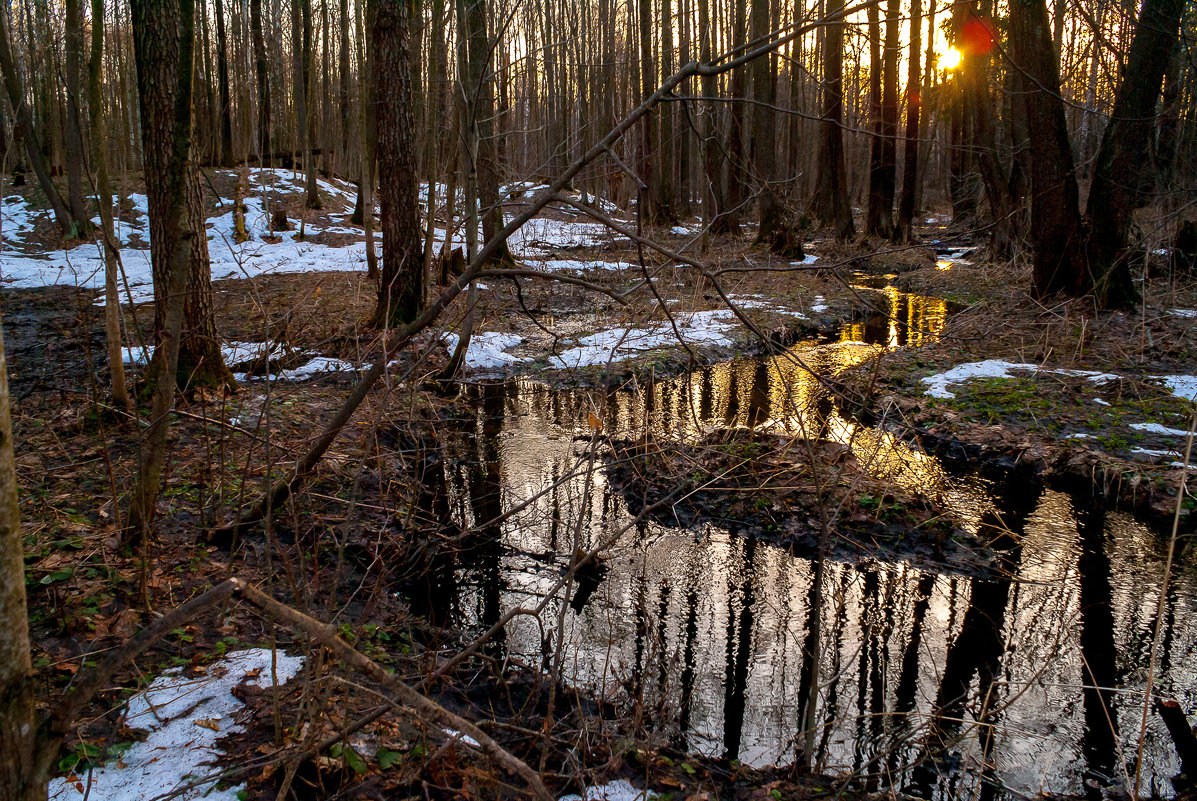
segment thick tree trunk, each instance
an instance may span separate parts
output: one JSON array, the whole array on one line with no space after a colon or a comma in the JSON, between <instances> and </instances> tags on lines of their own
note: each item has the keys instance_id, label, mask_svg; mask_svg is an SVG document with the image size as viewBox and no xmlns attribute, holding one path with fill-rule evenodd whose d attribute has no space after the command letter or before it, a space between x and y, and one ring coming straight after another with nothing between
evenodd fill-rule
<instances>
[{"instance_id":1,"label":"thick tree trunk","mask_svg":"<svg viewBox=\"0 0 1197 801\"><path fill-rule=\"evenodd\" d=\"M854 237L855 229L848 197L842 132L843 108L843 68L844 24L841 20L826 25L823 48L824 68L822 147L818 168L817 187L813 205L816 218L835 227L837 238L842 240ZM827 0L827 16L834 17L842 13L844 6L843 0Z\"/></svg>"},{"instance_id":2,"label":"thick tree trunk","mask_svg":"<svg viewBox=\"0 0 1197 801\"><path fill-rule=\"evenodd\" d=\"M1130 305L1137 299L1137 293L1132 282L1126 250L1133 212L1150 202L1154 185L1150 165L1152 136L1162 83L1178 33L1185 0L1144 0L1111 116L1098 151L1087 207L1090 234L1086 250L1090 281L1097 306L1103 307Z\"/></svg>"},{"instance_id":3,"label":"thick tree trunk","mask_svg":"<svg viewBox=\"0 0 1197 801\"><path fill-rule=\"evenodd\" d=\"M379 191L383 240L383 262L382 277L373 323L377 327L397 326L415 319L423 309L425 297L425 274L420 246L418 211L418 189L415 174L409 45L410 7L408 0L373 0L370 9L371 58L376 90L377 120L377 149L379 165Z\"/></svg>"},{"instance_id":4,"label":"thick tree trunk","mask_svg":"<svg viewBox=\"0 0 1197 801\"><path fill-rule=\"evenodd\" d=\"M175 338L168 331L172 305L176 299L174 271L182 258L183 327L177 339L178 355L174 373L180 388L235 386L230 372L225 365L215 327L211 274L199 172L192 162L192 131L190 105L187 111L184 131L179 95L191 93L191 79L180 74L192 75L191 44L184 55L180 23L169 21L178 10L180 0L165 0L162 11L145 12L149 31L138 31L138 74L155 305L154 336L156 347L150 372L156 378L162 374L159 363L167 356L164 343Z\"/></svg>"},{"instance_id":5,"label":"thick tree trunk","mask_svg":"<svg viewBox=\"0 0 1197 801\"><path fill-rule=\"evenodd\" d=\"M24 143L27 159L37 178L40 187L50 204L60 231L67 239L77 235L76 221L51 179L43 154L41 142L36 135L32 116L21 77L17 70L12 50L6 14L0 12L0 70L14 115L19 136Z\"/></svg>"},{"instance_id":6,"label":"thick tree trunk","mask_svg":"<svg viewBox=\"0 0 1197 801\"><path fill-rule=\"evenodd\" d=\"M903 180L894 235L895 241L902 243L913 243L915 239L913 226L919 177L919 140L921 97L920 53L921 45L921 0L911 0L910 21L910 51L907 86L907 116L904 149Z\"/></svg>"},{"instance_id":7,"label":"thick tree trunk","mask_svg":"<svg viewBox=\"0 0 1197 801\"><path fill-rule=\"evenodd\" d=\"M1058 63L1053 46L1045 0L1012 0L1010 4L1010 55L1022 78L1022 93L1026 106L1028 127L1033 133L1031 140L1031 232L1033 255L1033 290L1038 297L1062 292L1077 293L1083 291L1085 272L1082 248L1083 227L1078 207L1078 190L1073 159L1060 92Z\"/></svg>"},{"instance_id":8,"label":"thick tree trunk","mask_svg":"<svg viewBox=\"0 0 1197 801\"><path fill-rule=\"evenodd\" d=\"M20 526L7 368L2 335L0 333L0 785L12 801L46 801L48 776L37 769L37 744L38 722L28 629L25 586L24 541Z\"/></svg>"},{"instance_id":9,"label":"thick tree trunk","mask_svg":"<svg viewBox=\"0 0 1197 801\"><path fill-rule=\"evenodd\" d=\"M119 255L113 215L111 190L108 172L107 134L101 92L104 20L104 0L91 0L92 12L92 35L88 74L88 106L90 117L92 165L96 174L97 203L101 222L101 234L105 263L105 318L106 346L114 405L123 411L132 412L134 408L128 393L122 355L121 315L118 284Z\"/></svg>"},{"instance_id":10,"label":"thick tree trunk","mask_svg":"<svg viewBox=\"0 0 1197 801\"><path fill-rule=\"evenodd\" d=\"M69 204L76 223L76 231L80 237L88 237L92 234L91 215L87 207L83 185L84 156L82 122L80 112L83 100L81 93L81 65L83 38L81 0L65 0L66 46L65 51L66 122L64 140Z\"/></svg>"}]
</instances>

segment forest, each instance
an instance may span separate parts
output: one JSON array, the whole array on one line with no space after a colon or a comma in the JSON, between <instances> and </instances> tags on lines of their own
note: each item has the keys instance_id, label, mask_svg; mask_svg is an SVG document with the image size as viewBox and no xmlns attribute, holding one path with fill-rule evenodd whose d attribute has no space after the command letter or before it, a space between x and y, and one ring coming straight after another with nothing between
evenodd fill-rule
<instances>
[{"instance_id":1,"label":"forest","mask_svg":"<svg viewBox=\"0 0 1197 801\"><path fill-rule=\"evenodd\" d=\"M1197 798L1197 513L1197 145L1197 3L1158 0L5 0L0 18L0 801L509 801L803 801L823 798L1003 801Z\"/></svg>"}]
</instances>

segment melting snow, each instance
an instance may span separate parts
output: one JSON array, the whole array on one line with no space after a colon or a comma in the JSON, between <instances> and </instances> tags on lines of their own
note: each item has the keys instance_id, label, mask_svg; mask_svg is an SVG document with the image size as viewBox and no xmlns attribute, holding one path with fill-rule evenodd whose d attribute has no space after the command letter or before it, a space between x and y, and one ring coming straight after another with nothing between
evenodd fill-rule
<instances>
[{"instance_id":1,"label":"melting snow","mask_svg":"<svg viewBox=\"0 0 1197 801\"><path fill-rule=\"evenodd\" d=\"M600 365L633 357L640 353L675 343L677 338L669 321L642 328L612 328L581 338L577 346L550 357L550 366L561 369ZM732 343L725 333L735 325L728 321L734 315L728 308L674 315L683 342L692 345L728 346Z\"/></svg>"},{"instance_id":2,"label":"melting snow","mask_svg":"<svg viewBox=\"0 0 1197 801\"><path fill-rule=\"evenodd\" d=\"M148 738L131 746L118 760L93 770L88 791L88 776L59 777L50 781L48 801L74 801L87 795L94 801L143 801L176 792L178 801L236 801L240 787L216 789L214 780L205 780L206 767L218 757L218 742L223 736L243 730L235 715L244 705L231 692L242 683L260 687L273 686L271 650L253 649L235 652L209 667L208 675L197 678L185 678L178 667L166 671L144 692L130 699L125 722L131 727L149 730ZM280 684L288 681L300 671L304 659L279 653L273 670Z\"/></svg>"},{"instance_id":3,"label":"melting snow","mask_svg":"<svg viewBox=\"0 0 1197 801\"><path fill-rule=\"evenodd\" d=\"M472 369L482 369L502 367L525 361L524 359L504 352L518 345L523 341L521 336L497 332L483 332L472 335L465 357L465 367ZM459 336L451 333L445 335L446 346L450 355L458 348Z\"/></svg>"},{"instance_id":4,"label":"melting snow","mask_svg":"<svg viewBox=\"0 0 1197 801\"><path fill-rule=\"evenodd\" d=\"M639 269L638 265L625 262L611 262L596 260L551 259L538 264L532 263L533 268L538 266L542 269L550 271L582 271L590 269L614 270L633 269Z\"/></svg>"},{"instance_id":5,"label":"melting snow","mask_svg":"<svg viewBox=\"0 0 1197 801\"><path fill-rule=\"evenodd\" d=\"M1186 430L1166 427L1157 423L1136 423L1130 425L1130 428L1150 433L1171 436L1187 436L1189 432Z\"/></svg>"},{"instance_id":6,"label":"melting snow","mask_svg":"<svg viewBox=\"0 0 1197 801\"><path fill-rule=\"evenodd\" d=\"M651 790L640 790L626 780L621 779L602 785L587 787L582 795L568 795L561 797L558 801L646 801L655 798L659 795Z\"/></svg>"},{"instance_id":7,"label":"melting snow","mask_svg":"<svg viewBox=\"0 0 1197 801\"><path fill-rule=\"evenodd\" d=\"M1045 368L1038 365L1026 363L1015 363L1002 360L988 360L959 365L943 373L923 378L922 382L928 385L926 393L933 397L947 399L957 397L947 389L949 384L959 383L974 378L1012 378L1012 371L1042 372L1069 376L1084 377L1095 383L1104 383L1119 379L1118 375L1093 371Z\"/></svg>"},{"instance_id":8,"label":"melting snow","mask_svg":"<svg viewBox=\"0 0 1197 801\"><path fill-rule=\"evenodd\" d=\"M1197 318L1197 310L1189 309L1171 309L1167 312L1174 316L1186 318Z\"/></svg>"}]
</instances>

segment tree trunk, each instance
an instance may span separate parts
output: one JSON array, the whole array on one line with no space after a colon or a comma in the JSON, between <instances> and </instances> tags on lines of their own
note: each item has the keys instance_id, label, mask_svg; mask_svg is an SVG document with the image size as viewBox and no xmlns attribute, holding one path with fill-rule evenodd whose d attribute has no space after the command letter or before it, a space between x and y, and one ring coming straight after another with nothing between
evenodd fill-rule
<instances>
[{"instance_id":1,"label":"tree trunk","mask_svg":"<svg viewBox=\"0 0 1197 801\"><path fill-rule=\"evenodd\" d=\"M317 188L315 169L315 159L311 152L310 66L311 58L311 23L310 0L299 0L292 10L294 88L297 138L305 169L304 205L309 209L319 209L321 205Z\"/></svg>"},{"instance_id":2,"label":"tree trunk","mask_svg":"<svg viewBox=\"0 0 1197 801\"><path fill-rule=\"evenodd\" d=\"M843 105L842 87L843 73L844 22L840 19L844 6L843 0L827 0L827 16L836 20L826 25L823 47L824 76L822 128L823 132L821 156L819 161L817 187L813 205L815 216L823 222L835 226L837 238L842 240L854 237L855 231L851 208L848 198L842 133Z\"/></svg>"},{"instance_id":3,"label":"tree trunk","mask_svg":"<svg viewBox=\"0 0 1197 801\"><path fill-rule=\"evenodd\" d=\"M380 275L377 260L374 232L374 197L375 175L376 93L375 78L372 60L372 42L366 37L361 14L362 2L357 2L358 40L362 43L360 78L361 111L360 130L362 142L361 153L361 175L358 186L358 207L354 212L360 211L360 222L363 226L367 261L367 278L372 281L379 281Z\"/></svg>"},{"instance_id":4,"label":"tree trunk","mask_svg":"<svg viewBox=\"0 0 1197 801\"><path fill-rule=\"evenodd\" d=\"M341 124L341 146L336 161L336 170L343 175L348 163L349 149L351 138L350 85L350 70L349 7L348 0L340 0L339 63L340 80L339 97Z\"/></svg>"},{"instance_id":5,"label":"tree trunk","mask_svg":"<svg viewBox=\"0 0 1197 801\"><path fill-rule=\"evenodd\" d=\"M154 337L156 345L150 376L175 374L179 388L235 386L231 374L224 363L215 326L211 274L199 173L192 161L192 121L190 104L184 116L181 96L186 94L190 101L192 86L192 45L188 41L186 54L182 52L185 34L177 20L172 21L181 3L189 6L193 0L164 0L164 10L145 11L145 23L151 28L138 32L138 75L155 306ZM169 331L171 308L180 292L183 304L183 326L178 337ZM178 348L176 370L163 374L160 364L167 351L166 342ZM174 273L181 258L185 276L180 280ZM175 281L182 281L178 293L172 290ZM193 31L194 21L186 26Z\"/></svg>"},{"instance_id":6,"label":"tree trunk","mask_svg":"<svg viewBox=\"0 0 1197 801\"><path fill-rule=\"evenodd\" d=\"M65 24L66 28L65 49L66 124L64 134L68 196L71 212L76 224L76 233L81 237L89 237L92 232L91 217L85 199L82 176L85 163L83 148L83 136L80 108L82 103L81 88L81 63L83 39L81 0L65 0Z\"/></svg>"},{"instance_id":7,"label":"tree trunk","mask_svg":"<svg viewBox=\"0 0 1197 801\"><path fill-rule=\"evenodd\" d=\"M165 460L170 414L174 404L176 381L170 379L179 374L182 331L197 239L207 245L201 216L198 229L189 202L199 197L198 183L188 169L192 147L192 107L194 27L194 0L131 0L151 241L151 259L155 292L157 346L150 367L154 390L151 414L125 534L127 542L144 542L151 534Z\"/></svg>"},{"instance_id":8,"label":"tree trunk","mask_svg":"<svg viewBox=\"0 0 1197 801\"><path fill-rule=\"evenodd\" d=\"M1104 308L1131 305L1138 297L1132 281L1126 251L1133 212L1150 202L1154 183L1150 169L1152 133L1163 79L1177 37L1184 0L1144 0L1110 119L1099 148L1087 205L1087 214L1090 232L1086 252L1091 286L1097 306Z\"/></svg>"},{"instance_id":9,"label":"tree trunk","mask_svg":"<svg viewBox=\"0 0 1197 801\"><path fill-rule=\"evenodd\" d=\"M899 36L900 31L899 0L889 0L886 16L882 77L881 140L878 189L880 211L876 233L883 237L891 237L893 230L893 210L896 186L896 150L899 113L898 82L898 60L901 46Z\"/></svg>"},{"instance_id":10,"label":"tree trunk","mask_svg":"<svg viewBox=\"0 0 1197 801\"><path fill-rule=\"evenodd\" d=\"M645 224L655 224L660 218L658 203L659 195L659 172L656 166L657 152L655 131L659 109L654 109L644 117L641 127L642 136L639 157L639 177L642 185L638 197L638 208ZM639 0L637 17L639 32L640 97L641 103L655 91L656 72L653 59L653 49L652 0Z\"/></svg>"},{"instance_id":11,"label":"tree trunk","mask_svg":"<svg viewBox=\"0 0 1197 801\"><path fill-rule=\"evenodd\" d=\"M487 31L487 0L459 0L458 10L465 27L468 65L463 90L469 127L477 131L478 141L476 164L466 166L475 171L478 199L481 206L481 222L484 240L491 240L504 226L499 193L499 176L493 124L495 103L494 90L493 51L497 49L490 41ZM494 262L515 263L505 242Z\"/></svg>"},{"instance_id":12,"label":"tree trunk","mask_svg":"<svg viewBox=\"0 0 1197 801\"><path fill-rule=\"evenodd\" d=\"M1015 67L1022 76L1022 92L1027 112L1028 129L1034 132L1031 141L1031 232L1033 255L1033 291L1038 297L1062 292L1079 293L1083 287L1085 274L1082 249L1082 227L1074 162L1061 99L1058 64L1053 46L1045 0L1013 0L1010 4L1010 53Z\"/></svg>"},{"instance_id":13,"label":"tree trunk","mask_svg":"<svg viewBox=\"0 0 1197 801\"><path fill-rule=\"evenodd\" d=\"M223 166L230 166L233 161L231 108L227 54L227 45L223 6L223 0L214 0L217 31L217 65L219 92L220 142L218 163Z\"/></svg>"},{"instance_id":14,"label":"tree trunk","mask_svg":"<svg viewBox=\"0 0 1197 801\"><path fill-rule=\"evenodd\" d=\"M774 251L787 258L802 258L802 246L797 234L787 224L783 208L775 188L777 177L776 152L776 121L773 109L776 101L774 86L770 72L770 58L759 58L752 64L753 93L754 105L751 152L753 166L757 183L757 204L759 223L757 242L766 244ZM763 41L770 33L769 0L752 0L750 28L750 38L755 41Z\"/></svg>"},{"instance_id":15,"label":"tree trunk","mask_svg":"<svg viewBox=\"0 0 1197 801\"><path fill-rule=\"evenodd\" d=\"M108 172L108 143L101 91L102 73L104 18L104 0L91 0L92 14L92 36L88 75L88 107L90 114L92 164L96 174L97 203L101 222L101 234L105 263L105 319L106 345L114 405L121 410L132 412L134 408L128 393L122 355L121 315L118 285L119 253L114 224L111 189Z\"/></svg>"},{"instance_id":16,"label":"tree trunk","mask_svg":"<svg viewBox=\"0 0 1197 801\"><path fill-rule=\"evenodd\" d=\"M903 181L894 236L895 242L912 244L915 240L913 224L919 176L919 139L921 96L920 53L921 45L921 0L911 0L910 35L910 54L908 68L907 95L907 117L904 150Z\"/></svg>"},{"instance_id":17,"label":"tree trunk","mask_svg":"<svg viewBox=\"0 0 1197 801\"><path fill-rule=\"evenodd\" d=\"M20 526L7 368L2 335L0 333L0 785L12 801L46 801L48 778L37 769L37 744L38 722L28 629L25 585L24 540Z\"/></svg>"},{"instance_id":18,"label":"tree trunk","mask_svg":"<svg viewBox=\"0 0 1197 801\"><path fill-rule=\"evenodd\" d=\"M269 88L269 73L262 26L262 0L250 0L250 24L253 43L258 94L258 135L259 155L263 160L262 167L270 167L269 163L265 161L272 150L270 134L270 118L271 100Z\"/></svg>"},{"instance_id":19,"label":"tree trunk","mask_svg":"<svg viewBox=\"0 0 1197 801\"><path fill-rule=\"evenodd\" d=\"M663 222L676 222L676 188L677 184L675 151L676 145L674 129L675 103L664 103L659 106L658 117L660 125L659 157L659 173L657 179L657 197L656 206L659 220ZM673 0L660 0L660 21L661 51L659 63L660 82L664 83L673 73Z\"/></svg>"},{"instance_id":20,"label":"tree trunk","mask_svg":"<svg viewBox=\"0 0 1197 801\"><path fill-rule=\"evenodd\" d=\"M414 124L412 109L409 46L410 6L408 0L374 0L370 7L371 56L376 92L377 118L377 147L379 166L379 190L383 239L383 271L373 323L377 327L396 326L414 320L424 308L425 280L419 233L417 185L414 169Z\"/></svg>"},{"instance_id":21,"label":"tree trunk","mask_svg":"<svg viewBox=\"0 0 1197 801\"><path fill-rule=\"evenodd\" d=\"M880 14L878 5L874 3L867 8L869 52L869 113L872 129L872 137L870 143L869 176L869 192L866 212L865 233L876 236L883 230L882 155L882 60Z\"/></svg>"},{"instance_id":22,"label":"tree trunk","mask_svg":"<svg viewBox=\"0 0 1197 801\"><path fill-rule=\"evenodd\" d=\"M29 165L35 173L41 189L48 199L60 231L67 239L77 236L76 221L51 179L43 154L41 142L35 134L32 113L26 99L26 93L13 56L6 14L0 11L0 67L20 138L24 144Z\"/></svg>"}]
</instances>

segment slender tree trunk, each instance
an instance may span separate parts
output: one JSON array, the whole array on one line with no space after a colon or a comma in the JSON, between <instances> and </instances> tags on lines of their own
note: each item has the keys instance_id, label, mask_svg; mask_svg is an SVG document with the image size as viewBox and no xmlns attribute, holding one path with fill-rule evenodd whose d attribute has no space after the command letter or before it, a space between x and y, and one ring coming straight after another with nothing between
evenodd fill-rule
<instances>
[{"instance_id":1,"label":"slender tree trunk","mask_svg":"<svg viewBox=\"0 0 1197 801\"><path fill-rule=\"evenodd\" d=\"M361 211L360 221L364 229L368 280L378 281L380 277L376 252L374 232L374 194L375 178L376 90L371 40L366 37L362 19L362 1L358 0L357 7L358 37L362 44L362 52L360 76L361 113L360 130L362 139L361 154L362 167L359 188L358 206Z\"/></svg>"},{"instance_id":2,"label":"slender tree trunk","mask_svg":"<svg viewBox=\"0 0 1197 801\"><path fill-rule=\"evenodd\" d=\"M645 223L656 224L661 217L658 205L659 196L659 171L656 166L658 155L655 134L659 109L646 115L641 125L642 136L639 157L639 175L642 186L638 198L638 207ZM652 0L639 0L637 17L639 32L640 71L641 75L640 98L642 102L655 90L656 71L653 58Z\"/></svg>"},{"instance_id":3,"label":"slender tree trunk","mask_svg":"<svg viewBox=\"0 0 1197 801\"><path fill-rule=\"evenodd\" d=\"M891 237L893 230L893 213L896 185L896 152L899 111L898 84L898 63L900 51L900 33L899 0L889 0L886 15L882 77L881 140L878 190L879 200L879 215L876 233L883 237Z\"/></svg>"},{"instance_id":4,"label":"slender tree trunk","mask_svg":"<svg viewBox=\"0 0 1197 801\"><path fill-rule=\"evenodd\" d=\"M835 227L837 238L842 240L854 237L855 229L848 197L842 133L843 109L843 66L844 24L841 19L826 25L823 47L824 69L822 148L818 168L817 188L813 206L815 215L822 221ZM832 17L840 14L844 7L843 0L827 0L827 16Z\"/></svg>"},{"instance_id":5,"label":"slender tree trunk","mask_svg":"<svg viewBox=\"0 0 1197 801\"><path fill-rule=\"evenodd\" d=\"M317 188L315 169L315 160L312 154L310 93L311 31L310 0L298 0L292 12L293 55L294 87L297 141L305 170L304 204L307 209L319 209L321 205Z\"/></svg>"},{"instance_id":6,"label":"slender tree trunk","mask_svg":"<svg viewBox=\"0 0 1197 801\"><path fill-rule=\"evenodd\" d=\"M122 356L121 314L118 284L119 255L113 215L111 190L108 172L108 140L101 93L104 29L104 0L91 0L92 14L92 35L88 74L88 106L90 117L92 165L96 174L97 203L101 222L101 236L105 262L105 324L107 353L114 405L121 410L132 413L133 407L127 388Z\"/></svg>"},{"instance_id":7,"label":"slender tree trunk","mask_svg":"<svg viewBox=\"0 0 1197 801\"><path fill-rule=\"evenodd\" d=\"M788 258L802 258L802 247L796 233L787 225L783 208L775 188L777 177L776 152L776 120L773 108L776 102L774 84L770 71L770 59L758 58L752 66L754 108L751 153L757 184L757 204L759 224L757 242L764 243L776 252ZM769 0L752 0L750 30L751 40L763 41L770 33Z\"/></svg>"},{"instance_id":8,"label":"slender tree trunk","mask_svg":"<svg viewBox=\"0 0 1197 801\"><path fill-rule=\"evenodd\" d=\"M339 58L340 85L339 96L341 130L340 149L336 161L336 170L342 173L347 168L351 136L350 77L349 0L340 0L339 11L340 15Z\"/></svg>"},{"instance_id":9,"label":"slender tree trunk","mask_svg":"<svg viewBox=\"0 0 1197 801\"><path fill-rule=\"evenodd\" d=\"M872 130L869 164L869 189L866 213L865 232L870 235L878 235L884 230L882 213L883 195L882 135L883 131L882 116L882 58L880 14L878 4L870 4L867 10L870 67L869 72L869 114Z\"/></svg>"},{"instance_id":10,"label":"slender tree trunk","mask_svg":"<svg viewBox=\"0 0 1197 801\"><path fill-rule=\"evenodd\" d=\"M66 123L64 135L68 197L72 215L76 222L78 236L87 237L92 234L91 215L87 207L83 185L84 158L82 122L80 112L83 99L81 93L81 63L83 44L83 36L81 0L65 0L66 46L65 51Z\"/></svg>"},{"instance_id":11,"label":"slender tree trunk","mask_svg":"<svg viewBox=\"0 0 1197 801\"><path fill-rule=\"evenodd\" d=\"M674 133L675 103L666 103L659 106L658 117L660 125L659 161L656 208L661 222L676 222L676 189L677 185L675 152L676 144ZM664 83L673 73L673 0L660 0L660 22L661 48L659 68L660 81Z\"/></svg>"},{"instance_id":12,"label":"slender tree trunk","mask_svg":"<svg viewBox=\"0 0 1197 801\"><path fill-rule=\"evenodd\" d=\"M26 94L21 77L17 70L11 46L11 39L8 28L7 14L0 10L0 68L21 139L24 144L28 161L36 176L40 187L50 203L60 231L66 238L77 237L78 231L74 217L52 181L43 154L42 145L35 132L32 112L26 100Z\"/></svg>"},{"instance_id":13,"label":"slender tree trunk","mask_svg":"<svg viewBox=\"0 0 1197 801\"><path fill-rule=\"evenodd\" d=\"M218 164L229 167L233 162L231 106L227 54L227 44L223 5L223 0L214 0L217 31L217 64L219 95L220 147Z\"/></svg>"},{"instance_id":14,"label":"slender tree trunk","mask_svg":"<svg viewBox=\"0 0 1197 801\"><path fill-rule=\"evenodd\" d=\"M270 167L272 148L270 132L270 121L271 103L269 73L262 24L262 0L250 0L250 23L255 61L255 70L258 93L258 139L260 162L261 167Z\"/></svg>"},{"instance_id":15,"label":"slender tree trunk","mask_svg":"<svg viewBox=\"0 0 1197 801\"><path fill-rule=\"evenodd\" d=\"M907 96L907 116L904 149L903 179L894 239L901 243L913 243L915 239L913 224L919 176L919 143L921 96L920 60L921 56L921 0L911 0L910 23L910 53L908 65Z\"/></svg>"},{"instance_id":16,"label":"slender tree trunk","mask_svg":"<svg viewBox=\"0 0 1197 801\"><path fill-rule=\"evenodd\" d=\"M467 166L476 171L478 200L481 206L481 221L484 240L490 240L504 226L499 191L500 180L494 134L494 86L493 47L487 32L487 0L458 0L458 13L464 23L468 62L463 93L466 114L472 118L468 125L478 132L477 164ZM505 242L495 262L515 263Z\"/></svg>"},{"instance_id":17,"label":"slender tree trunk","mask_svg":"<svg viewBox=\"0 0 1197 801\"><path fill-rule=\"evenodd\" d=\"M28 627L25 586L24 541L20 524L8 377L2 334L0 334L0 784L13 801L44 801L47 796L48 777L37 770L38 723Z\"/></svg>"},{"instance_id":18,"label":"slender tree trunk","mask_svg":"<svg viewBox=\"0 0 1197 801\"><path fill-rule=\"evenodd\" d=\"M383 239L383 271L373 323L377 327L395 326L414 320L423 310L425 298L425 274L420 244L418 212L418 190L414 167L414 122L412 112L410 61L408 53L411 9L408 0L373 0L370 7L371 57L376 90L380 204Z\"/></svg>"}]
</instances>

